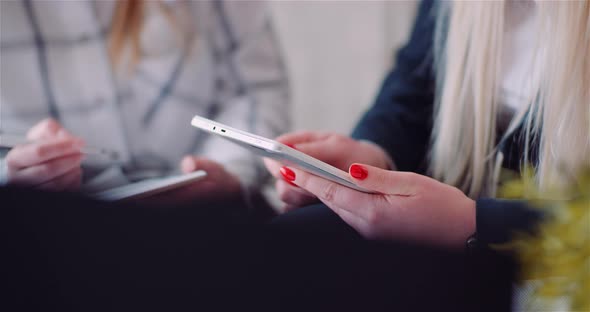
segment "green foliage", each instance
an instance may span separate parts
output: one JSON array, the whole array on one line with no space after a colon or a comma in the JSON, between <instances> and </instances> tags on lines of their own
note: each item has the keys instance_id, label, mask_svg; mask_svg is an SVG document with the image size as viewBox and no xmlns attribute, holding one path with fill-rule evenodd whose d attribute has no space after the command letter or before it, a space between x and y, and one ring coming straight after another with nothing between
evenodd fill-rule
<instances>
[{"instance_id":1,"label":"green foliage","mask_svg":"<svg viewBox=\"0 0 590 312\"><path fill-rule=\"evenodd\" d=\"M590 311L590 170L581 173L577 179L577 183L566 190L553 190L540 192L531 174L525 175L521 180L513 180L505 184L500 191L501 197L508 198L528 199L532 206L543 210L549 217L539 225L537 235L516 232L511 243L496 247L500 249L510 249L516 252L522 269L520 278L521 282L534 281L536 286L531 302L549 302L566 298L569 302L572 311ZM529 169L524 172L533 172Z\"/></svg>"}]
</instances>

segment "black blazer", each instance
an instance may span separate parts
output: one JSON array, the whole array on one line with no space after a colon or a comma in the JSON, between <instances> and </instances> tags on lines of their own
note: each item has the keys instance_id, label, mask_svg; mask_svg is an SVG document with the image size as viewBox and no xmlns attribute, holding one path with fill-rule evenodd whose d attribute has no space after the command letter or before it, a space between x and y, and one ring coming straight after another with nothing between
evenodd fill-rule
<instances>
[{"instance_id":1,"label":"black blazer","mask_svg":"<svg viewBox=\"0 0 590 312\"><path fill-rule=\"evenodd\" d=\"M398 170L425 173L429 142L433 125L433 112L435 88L435 80L433 44L437 10L435 0L426 0L421 3L409 41L397 54L395 68L387 76L373 105L360 120L352 135L355 139L372 141L382 147L394 161ZM514 230L531 230L538 217L537 212L530 210L523 202L484 198L476 200L476 216L477 238L480 243L499 243L507 241ZM502 149L507 156L504 165L513 169L518 169L523 144L516 139L523 136L514 135L502 144Z\"/></svg>"}]
</instances>

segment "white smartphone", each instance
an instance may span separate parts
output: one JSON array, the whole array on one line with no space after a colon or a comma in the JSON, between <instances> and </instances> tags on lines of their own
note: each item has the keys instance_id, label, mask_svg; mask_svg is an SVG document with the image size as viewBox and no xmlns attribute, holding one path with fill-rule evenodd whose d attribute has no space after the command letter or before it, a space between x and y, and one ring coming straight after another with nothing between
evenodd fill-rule
<instances>
[{"instance_id":1,"label":"white smartphone","mask_svg":"<svg viewBox=\"0 0 590 312\"><path fill-rule=\"evenodd\" d=\"M351 180L348 173L319 160L290 147L279 142L227 126L217 122L198 116L194 116L191 122L192 126L220 136L253 152L261 156L274 159L287 165L296 167L300 169L350 188L367 193L373 192L357 186Z\"/></svg>"}]
</instances>

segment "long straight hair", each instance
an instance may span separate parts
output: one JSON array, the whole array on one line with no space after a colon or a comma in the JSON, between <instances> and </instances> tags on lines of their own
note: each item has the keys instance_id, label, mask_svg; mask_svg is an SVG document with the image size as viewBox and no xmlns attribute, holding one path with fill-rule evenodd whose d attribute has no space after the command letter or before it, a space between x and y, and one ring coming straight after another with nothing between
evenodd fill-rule
<instances>
[{"instance_id":1,"label":"long straight hair","mask_svg":"<svg viewBox=\"0 0 590 312\"><path fill-rule=\"evenodd\" d=\"M131 63L136 63L139 59L141 55L140 40L141 30L142 32L146 4L144 0L119 0L116 4L113 15L110 32L109 42L109 56L114 66L119 65L124 50L129 45Z\"/></svg>"},{"instance_id":2,"label":"long straight hair","mask_svg":"<svg viewBox=\"0 0 590 312\"><path fill-rule=\"evenodd\" d=\"M454 1L440 4L435 41L435 49L437 72L437 87L434 132L432 136L430 170L434 177L446 183L456 186L472 197L495 195L494 166L495 159L499 85L501 81L502 48L506 1ZM525 109L513 119L508 132L514 131L517 125L524 124L525 142L538 142L539 158L534 174L540 187L567 184L578 170L590 164L590 1L538 1L537 5L536 28L537 41L535 58L541 80L533 86L532 94ZM530 155L525 153L521 162L530 163Z\"/></svg>"},{"instance_id":3,"label":"long straight hair","mask_svg":"<svg viewBox=\"0 0 590 312\"><path fill-rule=\"evenodd\" d=\"M164 2L157 0L148 1L144 0L118 0L114 10L109 37L108 48L109 56L113 65L116 66L121 63L124 55L129 57L126 60L130 70L135 66L142 56L141 45L141 34L143 29L145 16L149 5L157 5L160 11L167 19L173 27L177 29L180 35L184 35L181 30L181 24L172 10Z\"/></svg>"}]
</instances>

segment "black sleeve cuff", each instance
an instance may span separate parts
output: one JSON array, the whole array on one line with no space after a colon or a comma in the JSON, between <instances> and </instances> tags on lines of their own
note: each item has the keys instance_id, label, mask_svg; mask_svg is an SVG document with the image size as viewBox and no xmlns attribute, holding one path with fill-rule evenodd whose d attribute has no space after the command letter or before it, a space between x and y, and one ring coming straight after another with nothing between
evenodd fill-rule
<instances>
[{"instance_id":1,"label":"black sleeve cuff","mask_svg":"<svg viewBox=\"0 0 590 312\"><path fill-rule=\"evenodd\" d=\"M509 242L514 232L523 231L533 233L536 225L542 219L542 212L532 209L525 201L484 198L476 201L476 228L478 245L483 245Z\"/></svg>"}]
</instances>

